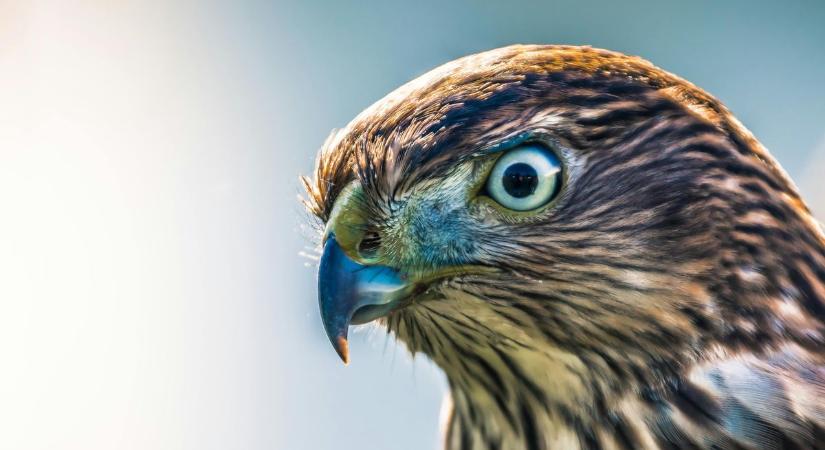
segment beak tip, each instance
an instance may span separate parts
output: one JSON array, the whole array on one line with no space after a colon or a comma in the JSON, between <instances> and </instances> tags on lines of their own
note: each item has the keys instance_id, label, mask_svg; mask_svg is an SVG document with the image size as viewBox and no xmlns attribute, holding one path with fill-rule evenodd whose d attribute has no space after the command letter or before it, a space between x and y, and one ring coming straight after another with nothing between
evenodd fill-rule
<instances>
[{"instance_id":1,"label":"beak tip","mask_svg":"<svg viewBox=\"0 0 825 450\"><path fill-rule=\"evenodd\" d=\"M349 365L349 357L348 340L344 336L339 336L336 341L335 349L337 353L345 365Z\"/></svg>"}]
</instances>

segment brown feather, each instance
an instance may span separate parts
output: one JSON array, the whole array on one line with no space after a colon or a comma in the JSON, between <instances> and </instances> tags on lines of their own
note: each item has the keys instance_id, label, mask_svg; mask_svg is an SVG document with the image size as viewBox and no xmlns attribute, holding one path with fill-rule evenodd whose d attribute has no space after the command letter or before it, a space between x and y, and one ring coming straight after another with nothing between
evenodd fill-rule
<instances>
[{"instance_id":1,"label":"brown feather","mask_svg":"<svg viewBox=\"0 0 825 450\"><path fill-rule=\"evenodd\" d=\"M429 271L447 265L487 266L494 272L457 274L432 285L427 293L383 321L414 352L424 352L446 371L453 392L454 414L447 436L448 448L811 448L822 442L825 419L821 405L808 396L825 396L825 238L789 178L761 144L713 96L639 58L587 47L553 46L513 46L463 58L440 67L389 94L328 139L320 153L314 180L306 180L309 209L325 222L340 190L352 181L362 185L370 228L380 239L384 264ZM565 186L551 207L533 215L511 216L459 194L455 183L478 184L497 151L521 136L546 142L564 154L568 163ZM747 383L763 385L764 392L753 391Z\"/></svg>"}]
</instances>

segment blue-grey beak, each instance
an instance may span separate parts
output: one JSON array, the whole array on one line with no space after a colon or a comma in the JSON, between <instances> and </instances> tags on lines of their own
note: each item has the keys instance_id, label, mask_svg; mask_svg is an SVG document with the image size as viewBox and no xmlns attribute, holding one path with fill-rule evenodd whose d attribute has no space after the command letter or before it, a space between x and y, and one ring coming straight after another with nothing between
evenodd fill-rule
<instances>
[{"instance_id":1,"label":"blue-grey beak","mask_svg":"<svg viewBox=\"0 0 825 450\"><path fill-rule=\"evenodd\" d=\"M348 329L351 324L363 324L388 314L402 302L412 292L412 285L404 280L397 270L386 266L360 264L349 257L343 250L336 240L334 234L330 234L325 242L318 273L319 303L322 320L327 336L338 354L344 362L348 363L348 344L347 337Z\"/></svg>"}]
</instances>

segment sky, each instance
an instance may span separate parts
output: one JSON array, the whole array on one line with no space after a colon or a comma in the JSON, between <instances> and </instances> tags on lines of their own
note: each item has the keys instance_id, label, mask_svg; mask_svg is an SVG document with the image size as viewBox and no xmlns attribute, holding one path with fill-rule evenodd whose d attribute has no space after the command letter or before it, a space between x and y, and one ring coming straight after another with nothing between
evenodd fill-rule
<instances>
[{"instance_id":1,"label":"sky","mask_svg":"<svg viewBox=\"0 0 825 450\"><path fill-rule=\"evenodd\" d=\"M447 386L442 374L423 357L411 358L382 331L370 325L353 333L350 366L342 366L322 332L316 300L313 232L299 202L298 175L310 173L316 152L327 135L397 86L455 57L514 43L551 43L591 45L642 56L715 94L767 146L800 187L819 218L825 217L825 62L825 3L816 0L783 2L535 1L290 1L176 2L166 1L0 1L0 338L0 449L140 449L417 450L438 448L440 407Z\"/></svg>"}]
</instances>

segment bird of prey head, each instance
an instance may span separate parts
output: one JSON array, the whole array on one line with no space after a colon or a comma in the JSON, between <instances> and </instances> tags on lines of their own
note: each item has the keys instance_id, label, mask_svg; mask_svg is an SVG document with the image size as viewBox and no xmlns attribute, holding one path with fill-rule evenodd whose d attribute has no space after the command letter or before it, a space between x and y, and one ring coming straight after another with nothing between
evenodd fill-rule
<instances>
[{"instance_id":1,"label":"bird of prey head","mask_svg":"<svg viewBox=\"0 0 825 450\"><path fill-rule=\"evenodd\" d=\"M451 390L452 415L445 434L446 449L814 448L825 443L825 239L792 182L765 149L722 104L701 89L638 58L587 47L555 46L512 46L459 59L431 71L381 99L328 139L318 157L314 179L306 179L308 208L324 223L319 278L319 300L324 327L339 356L348 360L347 327L377 320L414 352L424 353L446 372Z\"/></svg>"}]
</instances>

